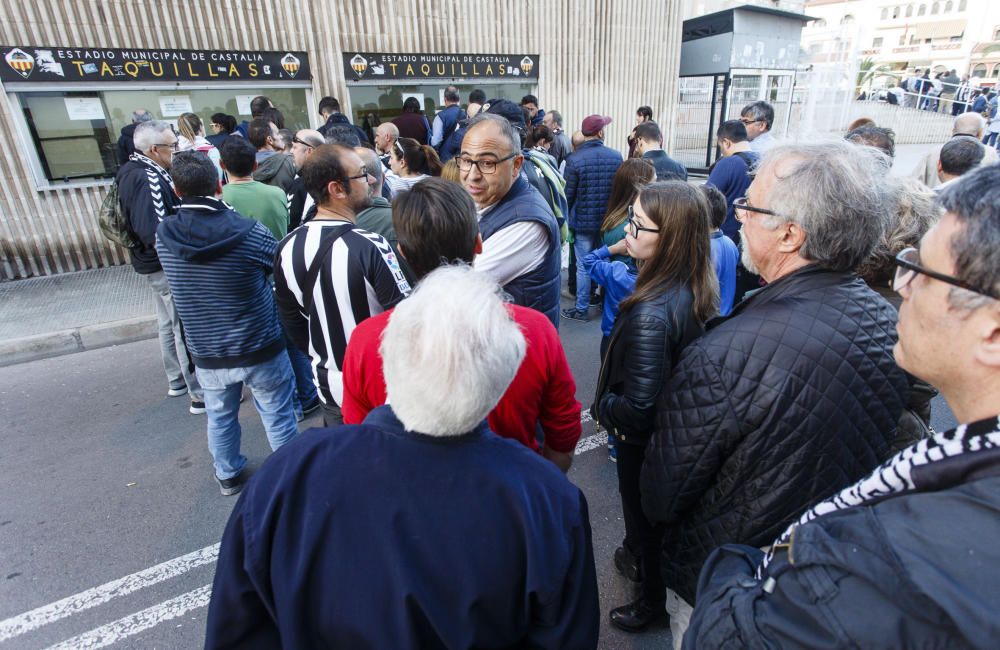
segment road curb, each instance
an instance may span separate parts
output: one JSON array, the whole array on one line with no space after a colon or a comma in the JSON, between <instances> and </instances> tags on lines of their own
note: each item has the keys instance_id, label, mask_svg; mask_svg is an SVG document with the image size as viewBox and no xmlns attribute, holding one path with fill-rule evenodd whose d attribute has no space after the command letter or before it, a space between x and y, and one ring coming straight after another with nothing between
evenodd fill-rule
<instances>
[{"instance_id":1,"label":"road curb","mask_svg":"<svg viewBox=\"0 0 1000 650\"><path fill-rule=\"evenodd\" d=\"M157 320L155 315L134 318L74 328L30 336L0 341L0 368L37 360L54 357L157 337Z\"/></svg>"}]
</instances>

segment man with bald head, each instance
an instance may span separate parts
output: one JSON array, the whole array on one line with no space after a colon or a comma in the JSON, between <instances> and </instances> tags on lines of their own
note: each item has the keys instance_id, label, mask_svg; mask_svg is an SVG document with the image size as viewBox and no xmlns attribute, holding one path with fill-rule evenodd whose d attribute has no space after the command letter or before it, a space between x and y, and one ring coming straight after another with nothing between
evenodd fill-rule
<instances>
[{"instance_id":1,"label":"man with bald head","mask_svg":"<svg viewBox=\"0 0 1000 650\"><path fill-rule=\"evenodd\" d=\"M382 165L376 153L367 147L360 146L354 148L355 153L361 158L369 175L369 195L371 199L371 205L356 214L356 223L360 228L380 235L386 239L398 256L397 240L392 220L392 210L390 202L382 193L385 178ZM401 265L403 260L399 258Z\"/></svg>"},{"instance_id":2,"label":"man with bald head","mask_svg":"<svg viewBox=\"0 0 1000 650\"><path fill-rule=\"evenodd\" d=\"M320 394L325 424L331 426L342 423L340 404L343 398L341 363L351 333L358 323L395 305L410 293L410 287L392 249L384 238L356 227L357 214L372 205L370 193L371 176L363 160L351 148L331 144L316 146L299 171L306 189L316 202L316 214L279 243L275 266L275 296L286 331L295 346L311 357L314 379Z\"/></svg>"},{"instance_id":3,"label":"man with bald head","mask_svg":"<svg viewBox=\"0 0 1000 650\"><path fill-rule=\"evenodd\" d=\"M951 139L968 138L981 141L985 132L986 124L980 113L968 112L960 115L954 120ZM938 174L938 169L942 144L929 151L915 169L911 176L920 180L932 189L941 184ZM980 166L987 166L997 163L1000 159L995 148L987 147Z\"/></svg>"},{"instance_id":4,"label":"man with bald head","mask_svg":"<svg viewBox=\"0 0 1000 650\"><path fill-rule=\"evenodd\" d=\"M457 158L462 183L476 204L484 250L473 263L476 269L489 275L511 296L514 304L532 308L546 315L557 328L559 320L560 252L559 226L551 209L542 196L520 173L524 158L519 134L507 119L496 114L484 113L471 120L461 146L461 152Z\"/></svg>"},{"instance_id":5,"label":"man with bald head","mask_svg":"<svg viewBox=\"0 0 1000 650\"><path fill-rule=\"evenodd\" d=\"M301 129L293 136L291 153L297 172L288 194L289 216L288 231L295 230L314 208L314 203L313 199L306 190L300 174L298 172L315 149L325 143L324 136L318 131L311 129Z\"/></svg>"},{"instance_id":6,"label":"man with bald head","mask_svg":"<svg viewBox=\"0 0 1000 650\"><path fill-rule=\"evenodd\" d=\"M399 131L397 126L390 122L385 122L376 127L374 138L375 140L375 149L385 169L389 169L389 156L392 149L399 137Z\"/></svg>"}]
</instances>

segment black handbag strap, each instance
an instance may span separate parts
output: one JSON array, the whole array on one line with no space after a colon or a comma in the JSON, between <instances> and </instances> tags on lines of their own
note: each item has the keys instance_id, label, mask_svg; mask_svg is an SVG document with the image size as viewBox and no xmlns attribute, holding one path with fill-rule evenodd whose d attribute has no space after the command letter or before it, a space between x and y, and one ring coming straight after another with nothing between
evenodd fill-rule
<instances>
[{"instance_id":1,"label":"black handbag strap","mask_svg":"<svg viewBox=\"0 0 1000 650\"><path fill-rule=\"evenodd\" d=\"M323 240L307 272L306 278L303 287L303 310L306 315L310 313L313 302L314 289L322 267L334 244L343 236L348 232L354 230L354 224L347 224L339 229L337 232Z\"/></svg>"}]
</instances>

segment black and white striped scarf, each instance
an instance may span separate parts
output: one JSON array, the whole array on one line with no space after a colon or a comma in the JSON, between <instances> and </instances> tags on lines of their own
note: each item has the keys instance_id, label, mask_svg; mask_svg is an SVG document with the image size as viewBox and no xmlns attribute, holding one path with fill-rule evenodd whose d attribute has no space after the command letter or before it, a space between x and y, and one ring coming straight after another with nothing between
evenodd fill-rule
<instances>
[{"instance_id":1,"label":"black and white striped scarf","mask_svg":"<svg viewBox=\"0 0 1000 650\"><path fill-rule=\"evenodd\" d=\"M914 472L931 464L968 454L1000 449L1000 417L993 417L962 425L925 439L900 452L889 459L865 478L809 509L776 540L757 571L757 578L761 579L777 548L781 545L787 545L795 528L827 514L910 492L918 492L935 486L921 485L919 480L915 481Z\"/></svg>"}]
</instances>

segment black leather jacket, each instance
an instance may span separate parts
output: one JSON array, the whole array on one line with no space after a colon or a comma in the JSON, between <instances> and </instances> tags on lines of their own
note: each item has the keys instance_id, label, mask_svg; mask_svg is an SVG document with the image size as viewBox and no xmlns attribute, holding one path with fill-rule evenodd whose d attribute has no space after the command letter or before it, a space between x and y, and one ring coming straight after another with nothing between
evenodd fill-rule
<instances>
[{"instance_id":1,"label":"black leather jacket","mask_svg":"<svg viewBox=\"0 0 1000 650\"><path fill-rule=\"evenodd\" d=\"M608 350L603 360L591 415L622 443L645 445L655 425L656 401L683 349L703 332L703 324L697 321L693 312L693 295L689 286L673 286L650 300L641 302L618 316L612 332Z\"/></svg>"}]
</instances>

